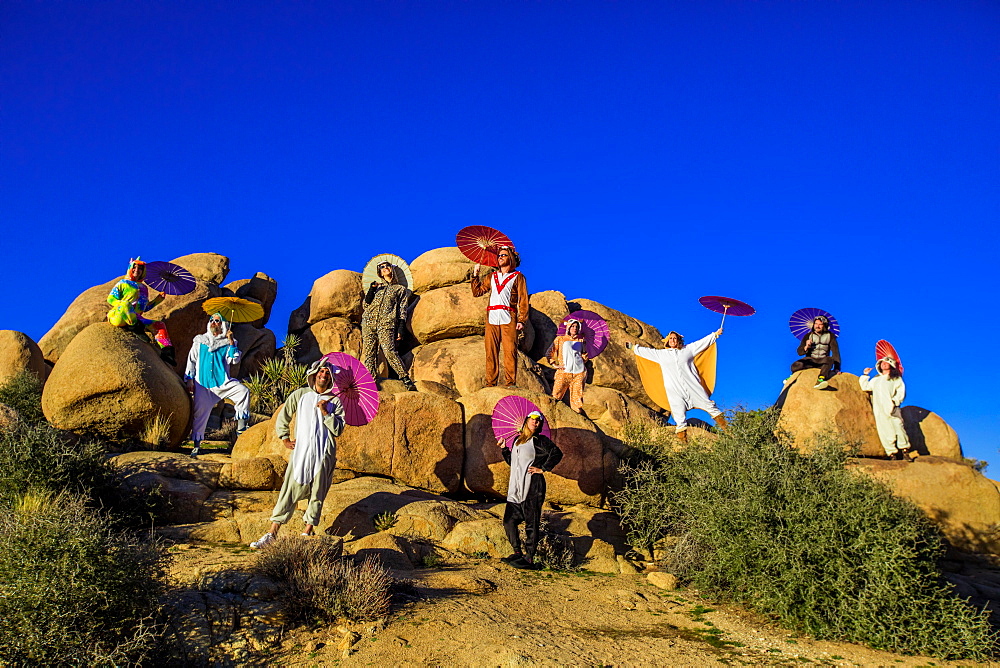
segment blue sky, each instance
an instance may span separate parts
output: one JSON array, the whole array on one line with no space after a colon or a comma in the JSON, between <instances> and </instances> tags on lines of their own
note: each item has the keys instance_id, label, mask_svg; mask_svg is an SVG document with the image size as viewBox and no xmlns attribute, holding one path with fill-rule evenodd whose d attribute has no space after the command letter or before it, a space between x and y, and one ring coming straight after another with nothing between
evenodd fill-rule
<instances>
[{"instance_id":1,"label":"blue sky","mask_svg":"<svg viewBox=\"0 0 1000 668\"><path fill-rule=\"evenodd\" d=\"M338 2L233 3L9 2L0 5L0 209L7 288L0 296L0 328L21 330L38 340L80 291L121 274L129 256L164 259L210 250L232 257L231 279L266 271L281 284L272 326L281 338L287 313L301 302L315 278L335 268L360 269L373 254L390 251L411 259L428 249L453 244L455 231L468 224L487 224L507 232L522 252L530 291L553 289L596 300L659 326L697 337L717 326L718 317L696 303L703 294L724 294L753 303L759 314L730 322L720 343L719 402L757 407L774 401L797 345L785 326L792 311L807 306L826 308L841 320L844 369L856 373L871 363L876 339L892 340L907 366L908 402L936 411L959 431L967 456L997 462L991 475L1000 475L998 391L993 369L1000 177L998 120L1000 5L989 2Z\"/></svg>"}]
</instances>

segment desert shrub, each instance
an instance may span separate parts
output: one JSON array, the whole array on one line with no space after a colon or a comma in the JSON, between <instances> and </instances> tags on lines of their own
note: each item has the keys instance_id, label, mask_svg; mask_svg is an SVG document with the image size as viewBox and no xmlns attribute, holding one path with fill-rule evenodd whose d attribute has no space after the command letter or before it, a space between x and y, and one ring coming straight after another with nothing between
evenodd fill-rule
<instances>
[{"instance_id":1,"label":"desert shrub","mask_svg":"<svg viewBox=\"0 0 1000 668\"><path fill-rule=\"evenodd\" d=\"M554 529L543 513L539 528L539 534L534 557L535 561L544 567L560 571L579 571L572 535L561 533ZM522 543L526 540L524 524L520 528Z\"/></svg>"},{"instance_id":2,"label":"desert shrub","mask_svg":"<svg viewBox=\"0 0 1000 668\"><path fill-rule=\"evenodd\" d=\"M388 571L373 559L367 559L359 565L349 558L341 557L341 542L328 539L302 540L294 537L281 537L258 554L252 566L255 572L279 581L285 584L284 601L292 617L303 621L315 619L331 621L343 616L356 622L379 619L388 615L391 598L392 579Z\"/></svg>"},{"instance_id":3,"label":"desert shrub","mask_svg":"<svg viewBox=\"0 0 1000 668\"><path fill-rule=\"evenodd\" d=\"M373 525L376 530L380 532L387 531L391 529L397 525L399 520L398 515L392 511L385 511L374 516L373 521Z\"/></svg>"},{"instance_id":4,"label":"desert shrub","mask_svg":"<svg viewBox=\"0 0 1000 668\"><path fill-rule=\"evenodd\" d=\"M739 602L778 619L785 626L820 638L843 639L893 651L929 654L944 658L984 659L995 651L996 638L984 614L956 597L936 566L944 547L939 532L911 502L893 496L885 485L844 468L849 448L832 438L824 439L807 455L794 450L777 430L777 413L771 410L736 413L729 430L712 443L693 443L682 449L660 452L649 461L623 470L627 485L616 498L632 544L648 549L668 535L680 537L667 552L672 565L698 588L719 599Z\"/></svg>"},{"instance_id":5,"label":"desert shrub","mask_svg":"<svg viewBox=\"0 0 1000 668\"><path fill-rule=\"evenodd\" d=\"M24 421L33 424L44 422L44 417L41 407L41 399L43 384L33 372L27 370L23 370L0 385L0 403L5 404L15 409Z\"/></svg>"},{"instance_id":6,"label":"desert shrub","mask_svg":"<svg viewBox=\"0 0 1000 668\"><path fill-rule=\"evenodd\" d=\"M295 363L295 352L301 340L293 334L289 334L284 341L281 355L266 360L260 371L244 381L251 395L251 405L254 412L267 415L272 415L292 391L306 385L307 366Z\"/></svg>"},{"instance_id":7,"label":"desert shrub","mask_svg":"<svg viewBox=\"0 0 1000 668\"><path fill-rule=\"evenodd\" d=\"M0 627L0 653L4 665L117 665L140 662L155 635L150 621L165 583L166 552L160 545L109 528L106 518L86 505L86 498L71 494L42 491L23 494L0 505Z\"/></svg>"}]
</instances>

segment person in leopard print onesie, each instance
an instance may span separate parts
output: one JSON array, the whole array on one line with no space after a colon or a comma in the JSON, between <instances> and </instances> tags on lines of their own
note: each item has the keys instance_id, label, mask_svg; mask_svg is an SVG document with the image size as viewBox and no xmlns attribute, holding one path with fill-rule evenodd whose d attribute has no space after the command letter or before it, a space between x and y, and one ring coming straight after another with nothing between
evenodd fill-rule
<instances>
[{"instance_id":1,"label":"person in leopard print onesie","mask_svg":"<svg viewBox=\"0 0 1000 668\"><path fill-rule=\"evenodd\" d=\"M368 371L375 377L378 363L377 355L380 347L389 366L393 369L409 391L417 388L406 371L396 349L396 344L402 337L410 295L410 291L398 282L396 276L396 269L390 262L383 262L376 267L379 279L371 283L364 298L365 305L362 320L362 336L364 364Z\"/></svg>"}]
</instances>

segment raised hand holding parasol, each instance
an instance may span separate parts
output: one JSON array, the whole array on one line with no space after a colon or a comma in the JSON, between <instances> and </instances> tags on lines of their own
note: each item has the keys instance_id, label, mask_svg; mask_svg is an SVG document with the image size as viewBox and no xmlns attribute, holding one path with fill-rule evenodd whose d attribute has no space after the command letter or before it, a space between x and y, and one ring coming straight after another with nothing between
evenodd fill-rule
<instances>
[{"instance_id":1,"label":"raised hand holding parasol","mask_svg":"<svg viewBox=\"0 0 1000 668\"><path fill-rule=\"evenodd\" d=\"M333 394L338 396L344 409L346 424L353 426L363 426L371 422L379 409L380 399L375 380L359 360L345 352L334 352L326 354L323 359L330 363L334 368L333 380L334 388Z\"/></svg>"},{"instance_id":2,"label":"raised hand holding parasol","mask_svg":"<svg viewBox=\"0 0 1000 668\"><path fill-rule=\"evenodd\" d=\"M712 311L723 314L722 320L720 324L720 329L722 329L727 314L744 317L753 315L756 311L753 307L739 300L718 296L703 296L698 300L702 305Z\"/></svg>"},{"instance_id":3,"label":"raised hand holding parasol","mask_svg":"<svg viewBox=\"0 0 1000 668\"><path fill-rule=\"evenodd\" d=\"M188 294L193 291L196 285L196 279L189 271L179 265L163 261L154 261L146 264L146 273L144 281L148 286L165 294L176 296Z\"/></svg>"},{"instance_id":4,"label":"raised hand holding parasol","mask_svg":"<svg viewBox=\"0 0 1000 668\"><path fill-rule=\"evenodd\" d=\"M466 227L460 230L456 236L456 244L461 252L469 259L477 264L495 267L499 266L497 254L501 247L506 246L513 247L511 240L499 231L489 227L476 225Z\"/></svg>"},{"instance_id":5,"label":"raised hand holding parasol","mask_svg":"<svg viewBox=\"0 0 1000 668\"><path fill-rule=\"evenodd\" d=\"M202 305L203 310L210 315L218 312L231 323L249 323L263 318L264 310L261 304L237 297L217 297L206 300Z\"/></svg>"},{"instance_id":6,"label":"raised hand holding parasol","mask_svg":"<svg viewBox=\"0 0 1000 668\"><path fill-rule=\"evenodd\" d=\"M821 316L827 318L829 325L829 330L834 336L839 337L840 333L840 329L839 324L834 316L828 312L822 309L811 307L796 310L791 316L789 320L789 327L791 332L796 339L800 340L813 329L813 324L816 318Z\"/></svg>"},{"instance_id":7,"label":"raised hand holding parasol","mask_svg":"<svg viewBox=\"0 0 1000 668\"><path fill-rule=\"evenodd\" d=\"M498 441L502 441L505 447L510 447L522 428L525 418L533 411L541 412L539 408L532 402L525 398L517 395L510 395L497 402L492 414L492 426L494 434ZM550 432L547 420L543 420L541 434L550 438Z\"/></svg>"}]
</instances>

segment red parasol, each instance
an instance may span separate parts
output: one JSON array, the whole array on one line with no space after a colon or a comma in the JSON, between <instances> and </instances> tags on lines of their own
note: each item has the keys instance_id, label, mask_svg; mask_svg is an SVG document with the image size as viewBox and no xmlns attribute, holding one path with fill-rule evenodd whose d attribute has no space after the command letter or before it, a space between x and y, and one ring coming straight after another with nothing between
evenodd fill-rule
<instances>
[{"instance_id":1,"label":"red parasol","mask_svg":"<svg viewBox=\"0 0 1000 668\"><path fill-rule=\"evenodd\" d=\"M459 231L456 237L456 244L461 252L472 261L478 264L495 267L500 266L496 256L501 246L514 246L509 238L497 230L489 227L476 225L466 227Z\"/></svg>"},{"instance_id":2,"label":"red parasol","mask_svg":"<svg viewBox=\"0 0 1000 668\"><path fill-rule=\"evenodd\" d=\"M527 399L516 395L510 395L497 402L492 415L492 425L495 437L503 441L506 447L510 447L522 428L526 416L533 411L541 412L537 406ZM548 421L543 419L541 434L551 438Z\"/></svg>"},{"instance_id":3,"label":"red parasol","mask_svg":"<svg viewBox=\"0 0 1000 668\"><path fill-rule=\"evenodd\" d=\"M379 408L379 394L375 381L360 361L347 353L334 352L326 354L323 358L334 367L333 381L335 388L334 394L339 397L344 408L346 424L353 426L365 426L373 419Z\"/></svg>"},{"instance_id":4,"label":"red parasol","mask_svg":"<svg viewBox=\"0 0 1000 668\"><path fill-rule=\"evenodd\" d=\"M581 322L581 329L587 347L588 357L592 359L599 355L607 346L609 339L609 329L605 320L593 311L579 310L568 315L558 327L557 336L563 336L566 332L566 323L570 320L577 320Z\"/></svg>"},{"instance_id":5,"label":"red parasol","mask_svg":"<svg viewBox=\"0 0 1000 668\"><path fill-rule=\"evenodd\" d=\"M831 314L822 309L811 307L796 310L789 319L789 326L792 333L796 338L800 340L813 329L813 324L816 317L822 316L827 318L829 322L829 331L839 338L840 332L840 327L835 317Z\"/></svg>"},{"instance_id":6,"label":"red parasol","mask_svg":"<svg viewBox=\"0 0 1000 668\"><path fill-rule=\"evenodd\" d=\"M892 345L892 344L885 340L879 340L876 344L875 352L876 354L876 366L878 360L889 357L895 360L898 371L902 376L904 369L900 357Z\"/></svg>"},{"instance_id":7,"label":"red parasol","mask_svg":"<svg viewBox=\"0 0 1000 668\"><path fill-rule=\"evenodd\" d=\"M703 296L698 300L702 305L712 311L724 314L720 325L720 329L724 323L726 315L730 314L736 316L750 316L756 313L754 308L746 303L732 298L717 296Z\"/></svg>"}]
</instances>

